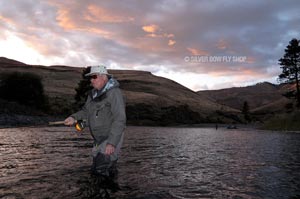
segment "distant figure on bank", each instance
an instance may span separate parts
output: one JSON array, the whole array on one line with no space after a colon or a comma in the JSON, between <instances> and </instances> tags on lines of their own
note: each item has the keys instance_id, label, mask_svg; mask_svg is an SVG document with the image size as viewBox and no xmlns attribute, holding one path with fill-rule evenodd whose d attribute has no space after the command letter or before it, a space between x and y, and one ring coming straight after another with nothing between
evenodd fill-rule
<instances>
[{"instance_id":1,"label":"distant figure on bank","mask_svg":"<svg viewBox=\"0 0 300 199\"><path fill-rule=\"evenodd\" d=\"M123 134L126 123L126 117L124 100L117 80L112 77L107 71L106 67L102 65L97 66L91 66L91 69L89 73L84 76L90 77L90 81L93 88L90 92L83 108L79 111L66 118L64 122L65 125L74 125L79 120L85 120L93 138L94 138L94 142L92 152L93 160L92 169L92 173L105 179L109 178L115 181L117 177L117 162L123 139Z\"/></svg>"},{"instance_id":2,"label":"distant figure on bank","mask_svg":"<svg viewBox=\"0 0 300 199\"><path fill-rule=\"evenodd\" d=\"M218 130L218 124L215 125L216 130Z\"/></svg>"}]
</instances>

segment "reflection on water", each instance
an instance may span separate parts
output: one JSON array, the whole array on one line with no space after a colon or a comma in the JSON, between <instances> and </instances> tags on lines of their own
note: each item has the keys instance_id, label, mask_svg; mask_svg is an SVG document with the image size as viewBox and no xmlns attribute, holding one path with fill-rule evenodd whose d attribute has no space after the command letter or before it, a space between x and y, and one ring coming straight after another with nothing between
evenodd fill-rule
<instances>
[{"instance_id":1,"label":"reflection on water","mask_svg":"<svg viewBox=\"0 0 300 199\"><path fill-rule=\"evenodd\" d=\"M130 199L135 198L160 199L179 198L229 198L262 199L266 198L289 199L300 197L300 134L271 132L240 129L230 130L219 128L216 132L215 128L164 128L142 127L127 127L122 154L119 163L119 183L121 190L114 192L108 187L103 186L90 176L89 171L92 160L90 154L92 141L88 132L78 133L73 129L68 127L53 127L51 128L22 128L0 129L0 198L104 198L108 195L112 198ZM96 190L98 195L94 195Z\"/></svg>"}]
</instances>

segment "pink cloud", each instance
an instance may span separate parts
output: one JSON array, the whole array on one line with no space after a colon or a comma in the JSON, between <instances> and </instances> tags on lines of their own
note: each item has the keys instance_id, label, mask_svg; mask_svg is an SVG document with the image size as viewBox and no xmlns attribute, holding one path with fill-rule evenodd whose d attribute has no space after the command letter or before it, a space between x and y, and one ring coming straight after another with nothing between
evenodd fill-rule
<instances>
[{"instance_id":1,"label":"pink cloud","mask_svg":"<svg viewBox=\"0 0 300 199\"><path fill-rule=\"evenodd\" d=\"M171 46L175 45L176 41L174 40L169 40L168 43L169 46Z\"/></svg>"},{"instance_id":2,"label":"pink cloud","mask_svg":"<svg viewBox=\"0 0 300 199\"><path fill-rule=\"evenodd\" d=\"M228 42L223 39L220 39L217 44L217 48L223 50L227 49L229 45Z\"/></svg>"},{"instance_id":3,"label":"pink cloud","mask_svg":"<svg viewBox=\"0 0 300 199\"><path fill-rule=\"evenodd\" d=\"M119 15L118 15L115 13L110 12L110 11L103 8L99 6L95 5L89 5L85 13L84 19L88 21L90 21L94 23L102 22L109 23L117 23L130 22L134 21L134 17Z\"/></svg>"},{"instance_id":4,"label":"pink cloud","mask_svg":"<svg viewBox=\"0 0 300 199\"><path fill-rule=\"evenodd\" d=\"M192 48L188 47L187 50L193 55L209 55L209 53L207 51L195 48Z\"/></svg>"},{"instance_id":5,"label":"pink cloud","mask_svg":"<svg viewBox=\"0 0 300 199\"><path fill-rule=\"evenodd\" d=\"M151 25L147 25L142 27L143 30L148 33L155 33L159 31L160 29L158 25L152 24Z\"/></svg>"}]
</instances>

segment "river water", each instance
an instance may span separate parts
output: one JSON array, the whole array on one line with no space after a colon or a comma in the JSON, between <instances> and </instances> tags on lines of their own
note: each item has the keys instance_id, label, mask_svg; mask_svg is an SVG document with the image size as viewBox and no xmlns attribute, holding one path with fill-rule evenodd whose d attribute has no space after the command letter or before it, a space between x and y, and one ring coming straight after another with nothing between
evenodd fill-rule
<instances>
[{"instance_id":1,"label":"river water","mask_svg":"<svg viewBox=\"0 0 300 199\"><path fill-rule=\"evenodd\" d=\"M300 134L264 131L249 129L232 129L234 130L207 128L174 128L152 127L127 127L119 165L119 183L121 190L113 192L109 189L105 188L106 197L126 199L172 199L209 198L224 199L228 198L237 199L293 199L300 198ZM89 172L90 166L92 160L90 154L93 141L87 130L80 134L70 127L49 127L33 128L27 127L25 128L14 128L0 129L0 198L85 198L92 197L89 193L94 189Z\"/></svg>"}]
</instances>

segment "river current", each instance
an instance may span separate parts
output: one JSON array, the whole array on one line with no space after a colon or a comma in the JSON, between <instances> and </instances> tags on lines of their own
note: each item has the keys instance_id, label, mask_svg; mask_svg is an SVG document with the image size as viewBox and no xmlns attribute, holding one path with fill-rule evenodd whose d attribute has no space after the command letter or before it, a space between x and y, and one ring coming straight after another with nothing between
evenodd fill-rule
<instances>
[{"instance_id":1,"label":"river current","mask_svg":"<svg viewBox=\"0 0 300 199\"><path fill-rule=\"evenodd\" d=\"M293 199L300 198L300 134L242 129L186 128L152 127L130 127L126 128L124 141L118 166L119 170L119 181L120 190L115 193L105 187L106 197L125 199L193 199L197 198L236 199ZM25 127L23 128L8 128L0 129L0 198L88 198L90 189L97 189L92 184L90 173L92 138L87 130L81 133L70 127L43 127L37 128Z\"/></svg>"}]
</instances>

